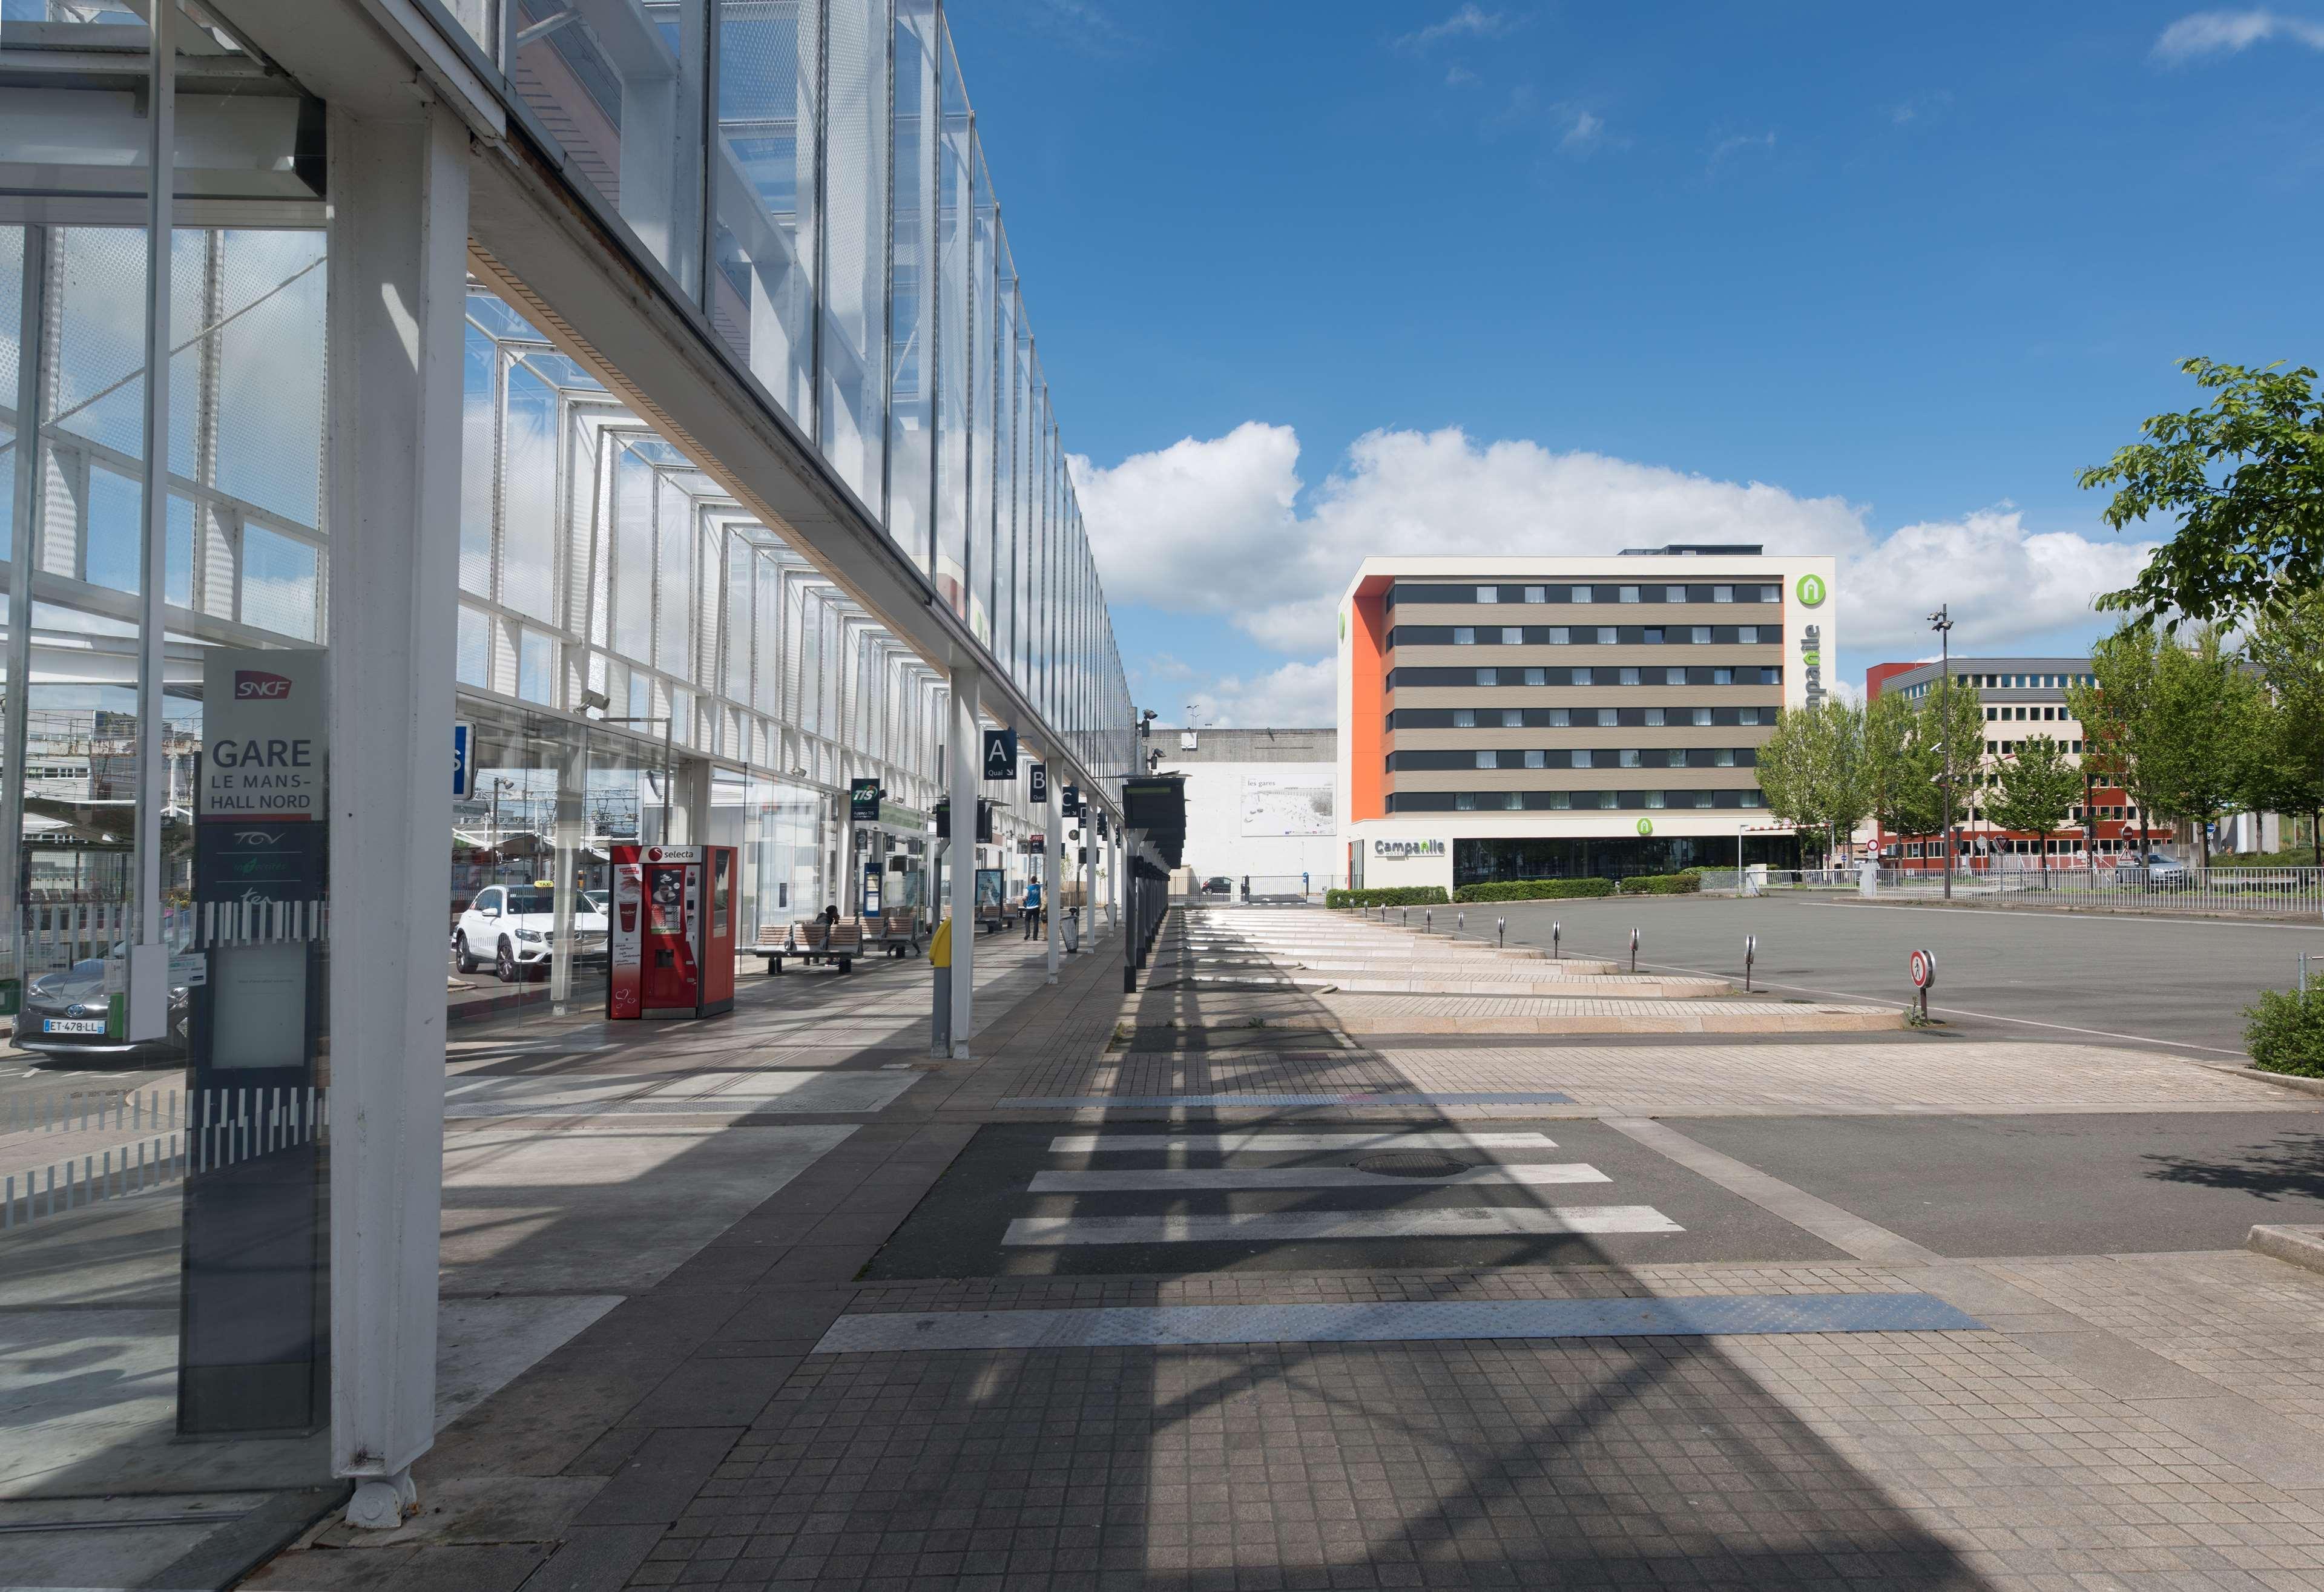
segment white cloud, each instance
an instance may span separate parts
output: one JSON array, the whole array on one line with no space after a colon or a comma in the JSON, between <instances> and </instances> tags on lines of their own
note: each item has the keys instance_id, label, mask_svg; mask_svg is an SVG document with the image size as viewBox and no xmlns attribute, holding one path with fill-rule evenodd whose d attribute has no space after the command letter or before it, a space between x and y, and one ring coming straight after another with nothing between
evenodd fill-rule
<instances>
[{"instance_id":1,"label":"white cloud","mask_svg":"<svg viewBox=\"0 0 2324 1592\"><path fill-rule=\"evenodd\" d=\"M1476 74L1462 67L1455 65L1448 69L1444 81L1447 87L1458 87L1476 84L1479 80Z\"/></svg>"},{"instance_id":2,"label":"white cloud","mask_svg":"<svg viewBox=\"0 0 2324 1592\"><path fill-rule=\"evenodd\" d=\"M1443 20L1422 28L1396 41L1399 47L1418 51L1446 39L1461 37L1493 38L1506 30L1507 19L1503 14L1485 12L1470 0Z\"/></svg>"},{"instance_id":3,"label":"white cloud","mask_svg":"<svg viewBox=\"0 0 2324 1592\"><path fill-rule=\"evenodd\" d=\"M1720 139L1712 146L1707 167L1714 171L1730 158L1740 153L1760 150L1773 151L1778 142L1775 131L1770 130L1763 133L1730 135Z\"/></svg>"},{"instance_id":4,"label":"white cloud","mask_svg":"<svg viewBox=\"0 0 2324 1592\"><path fill-rule=\"evenodd\" d=\"M1201 723L1234 727L1306 727L1333 725L1336 713L1336 683L1333 661L1328 658L1310 662L1289 662L1256 677L1222 676L1187 698Z\"/></svg>"},{"instance_id":5,"label":"white cloud","mask_svg":"<svg viewBox=\"0 0 2324 1592\"><path fill-rule=\"evenodd\" d=\"M2286 39L2316 51L2324 51L2324 24L2262 9L2193 13L2170 24L2158 38L2152 51L2156 60L2177 65L2202 56L2238 53L2256 44L2276 39Z\"/></svg>"},{"instance_id":6,"label":"white cloud","mask_svg":"<svg viewBox=\"0 0 2324 1592\"><path fill-rule=\"evenodd\" d=\"M1577 156L1585 156L1599 145L1603 136L1605 124L1602 118L1584 109L1577 112L1572 124L1561 138L1557 146L1560 152Z\"/></svg>"},{"instance_id":7,"label":"white cloud","mask_svg":"<svg viewBox=\"0 0 2324 1592\"><path fill-rule=\"evenodd\" d=\"M1458 428L1370 432L1302 502L1298 441L1292 428L1249 422L1213 440L1187 439L1104 469L1074 458L1075 483L1110 597L1167 611L1222 616L1267 649L1299 658L1331 653L1338 600L1363 556L1592 555L1669 543L1757 542L1775 553L1827 553L1838 558L1842 673L1858 676L1868 662L1918 657L1927 645L1926 613L1939 603L1951 603L1956 650L2037 650L2044 642L2070 646L2098 627L2089 607L2094 594L2128 584L2153 546L2101 533L2032 528L2006 502L1955 519L1876 530L1868 509L1835 496L1806 497L1763 482L1735 483L1587 452L1556 453L1525 439L1477 443ZM1261 678L1217 680L1212 689L1240 715L1263 701L1323 689L1309 677L1280 670Z\"/></svg>"}]
</instances>

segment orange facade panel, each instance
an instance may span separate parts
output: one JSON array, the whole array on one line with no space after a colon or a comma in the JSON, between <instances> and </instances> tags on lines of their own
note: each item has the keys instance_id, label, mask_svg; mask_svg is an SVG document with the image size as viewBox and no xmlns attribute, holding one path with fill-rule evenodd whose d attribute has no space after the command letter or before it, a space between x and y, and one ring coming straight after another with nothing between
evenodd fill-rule
<instances>
[{"instance_id":1,"label":"orange facade panel","mask_svg":"<svg viewBox=\"0 0 2324 1592\"><path fill-rule=\"evenodd\" d=\"M1358 592L1351 600L1351 688L1350 722L1344 726L1346 756L1350 760L1350 822L1386 816L1385 742L1387 648L1386 582L1382 580L1374 590Z\"/></svg>"}]
</instances>

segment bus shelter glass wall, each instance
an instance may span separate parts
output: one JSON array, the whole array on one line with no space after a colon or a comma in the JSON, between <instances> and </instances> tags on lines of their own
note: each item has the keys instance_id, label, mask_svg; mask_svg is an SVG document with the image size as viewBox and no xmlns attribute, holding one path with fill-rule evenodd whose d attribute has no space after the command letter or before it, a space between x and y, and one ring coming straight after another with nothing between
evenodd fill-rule
<instances>
[{"instance_id":1,"label":"bus shelter glass wall","mask_svg":"<svg viewBox=\"0 0 2324 1592\"><path fill-rule=\"evenodd\" d=\"M455 14L508 76L528 135L544 142L617 234L625 232L776 406L819 446L841 480L1058 732L1077 732L1111 779L1128 772L1126 737L1091 735L1100 722L1126 726L1131 710L1118 669L1074 670L1104 631L1102 602L1025 308L949 21L933 0L456 0ZM711 721L704 739L721 745L725 729L696 692L671 683L649 703L632 699L618 678L609 692L633 714L672 713ZM506 402L545 404L521 373L503 373ZM469 621L471 653L507 642Z\"/></svg>"},{"instance_id":2,"label":"bus shelter glass wall","mask_svg":"<svg viewBox=\"0 0 2324 1592\"><path fill-rule=\"evenodd\" d=\"M289 658L327 660L327 540L321 521L326 240L318 225L262 228L201 224L202 206L185 206L167 253L170 347L161 580L164 618L158 768L143 765L140 680L145 586L147 235L110 208L59 198L0 211L0 505L7 602L0 753L8 834L0 978L11 1075L0 1090L0 1307L69 1369L19 1384L0 1449L0 1491L17 1497L310 1484L327 1476L327 1259L321 1197L329 1087L324 823L212 823L197 792L229 759L205 748L217 681L257 676L309 690L322 676ZM171 954L161 1037L131 1039L124 1006L126 953L149 911ZM19 25L143 27L138 17L10 5L0 43L19 42ZM158 832L160 897L141 900L136 847L143 817ZM103 134L108 115L98 94L58 100L60 121Z\"/></svg>"}]
</instances>

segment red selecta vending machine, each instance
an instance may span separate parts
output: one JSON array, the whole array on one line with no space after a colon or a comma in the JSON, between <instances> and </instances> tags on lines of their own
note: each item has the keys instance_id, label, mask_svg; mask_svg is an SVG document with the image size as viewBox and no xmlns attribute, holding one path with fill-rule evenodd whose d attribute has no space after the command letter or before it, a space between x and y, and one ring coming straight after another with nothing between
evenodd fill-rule
<instances>
[{"instance_id":1,"label":"red selecta vending machine","mask_svg":"<svg viewBox=\"0 0 2324 1592\"><path fill-rule=\"evenodd\" d=\"M616 844L612 850L613 897L607 1017L613 1019L701 1017L725 1012L733 1007L738 850L725 846L670 847Z\"/></svg>"}]
</instances>

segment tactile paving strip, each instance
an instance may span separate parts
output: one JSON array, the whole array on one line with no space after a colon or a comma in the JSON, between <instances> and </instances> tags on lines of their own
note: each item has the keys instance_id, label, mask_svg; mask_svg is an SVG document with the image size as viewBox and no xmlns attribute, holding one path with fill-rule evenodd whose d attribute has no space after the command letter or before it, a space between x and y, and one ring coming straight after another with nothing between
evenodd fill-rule
<instances>
[{"instance_id":1,"label":"tactile paving strip","mask_svg":"<svg viewBox=\"0 0 2324 1592\"><path fill-rule=\"evenodd\" d=\"M1231 1306L1178 1306L845 1315L816 1343L816 1353L1150 1347L1292 1342L1343 1342L1983 1330L1983 1323L1926 1293L1765 1295Z\"/></svg>"}]
</instances>

